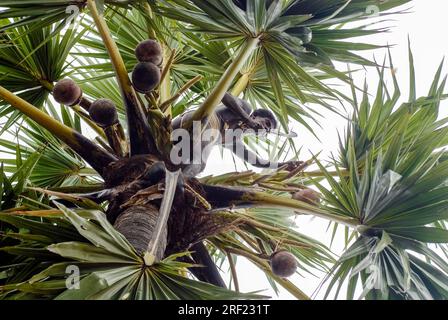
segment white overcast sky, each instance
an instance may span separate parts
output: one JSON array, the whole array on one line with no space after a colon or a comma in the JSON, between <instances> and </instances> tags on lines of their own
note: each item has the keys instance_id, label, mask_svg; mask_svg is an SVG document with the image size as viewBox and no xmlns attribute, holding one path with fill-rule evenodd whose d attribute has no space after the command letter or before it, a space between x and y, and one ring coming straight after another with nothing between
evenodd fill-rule
<instances>
[{"instance_id":1,"label":"white overcast sky","mask_svg":"<svg viewBox=\"0 0 448 320\"><path fill-rule=\"evenodd\" d=\"M410 8L410 12L406 14L393 16L393 21L384 24L392 27L390 32L376 36L359 39L370 43L394 45L391 50L394 63L404 99L408 96L408 55L407 38L410 37L416 67L418 96L425 95L429 89L434 74L441 61L448 53L448 40L446 36L448 29L448 20L446 16L448 9L448 0L415 0L403 8ZM324 156L337 150L337 131L342 131L347 122L343 118L327 112L323 112L325 118L320 120L322 129L314 126L321 142L316 139L303 128L295 126L294 131L299 132L298 145L303 145L303 150L311 150L314 154L323 150ZM278 299L290 299L294 298L283 288L277 298L271 290L265 276L248 262L241 258L238 262L240 288L244 292L268 289L264 293ZM296 221L299 226L299 231L329 244L330 237L326 230L328 223L318 218L302 217ZM225 153L223 158L218 150L214 151L203 175L225 173L235 169L232 157L229 153ZM301 290L310 295L315 291L321 279L304 273L305 277L297 276L290 278ZM371 68L360 72L353 78L361 88L366 75L371 93L375 93L377 78L375 69ZM387 52L383 50L365 52L363 56L370 58L374 55L380 62ZM441 116L448 116L448 102L443 102L441 109ZM338 254L342 248L340 241L333 244L332 251ZM239 170L246 170L242 162L237 162ZM444 67L444 74L448 73L448 68ZM341 64L340 68L345 69L346 65ZM316 298L322 297L323 290ZM303 158L307 157L305 152Z\"/></svg>"}]
</instances>

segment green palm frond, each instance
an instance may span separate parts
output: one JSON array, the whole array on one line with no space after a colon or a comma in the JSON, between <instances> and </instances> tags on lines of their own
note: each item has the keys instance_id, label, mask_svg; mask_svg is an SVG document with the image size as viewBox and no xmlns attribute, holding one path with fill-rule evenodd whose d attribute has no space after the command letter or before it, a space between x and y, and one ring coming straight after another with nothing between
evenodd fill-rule
<instances>
[{"instance_id":1,"label":"green palm frond","mask_svg":"<svg viewBox=\"0 0 448 320\"><path fill-rule=\"evenodd\" d=\"M47 132L43 130L35 124L31 123L29 127L23 127L18 138L22 145L18 146L17 144L6 139L1 139L2 153L5 157L1 160L5 165L4 172L13 173L19 169L15 161L6 157L16 154L18 149L24 159L28 159L32 153L41 150L41 156L30 176L30 181L34 186L43 187L57 187L65 185L74 185L91 184L96 180L97 176L96 172L86 166L85 162L78 157L74 152L66 148L63 143Z\"/></svg>"},{"instance_id":2,"label":"green palm frond","mask_svg":"<svg viewBox=\"0 0 448 320\"><path fill-rule=\"evenodd\" d=\"M0 214L0 221L6 222L17 228L26 228L30 231L29 236L16 236L19 243L12 246L2 247L1 251L20 256L28 265L34 263L33 276L27 279L28 273L23 272L23 263L12 262L11 266L5 265L1 267L12 274L8 283L0 287L0 294L3 298L14 299L49 297L57 299L89 299L102 300L109 299L132 300L136 299L151 300L180 299L194 300L201 299L259 299L264 297L259 295L238 293L189 279L181 275L191 265L176 261L183 253L168 257L159 263L151 266L146 266L142 258L138 256L127 240L110 225L103 213L92 211L71 211L60 205L60 211L56 210L57 218L45 217L43 223L24 217ZM74 267L80 272L79 290L67 289L67 278ZM64 227L68 236L64 240L62 231ZM15 238L14 234L7 233L7 237ZM21 275L14 278L14 274Z\"/></svg>"},{"instance_id":3,"label":"green palm frond","mask_svg":"<svg viewBox=\"0 0 448 320\"><path fill-rule=\"evenodd\" d=\"M416 82L415 75L411 79L410 98L408 102L398 105L401 96L392 61L390 62L390 68L394 85L394 92L389 92L385 81L384 68L379 70L380 79L373 103L370 103L366 84L364 88L364 93L362 99L358 104L355 98L353 119L346 130L344 141L340 141L340 152L339 161L342 167L347 167L351 157L355 157L361 166L367 151L378 152L385 152L390 149L396 152L405 152L409 155L416 155L417 147L423 159L428 156L437 148L444 147L447 143L446 136L445 119L438 120L440 101L447 98L445 91L446 79L441 79L443 63L439 66L427 95L416 99ZM410 55L410 75L414 74L414 65L411 52ZM402 166L406 165L406 159L409 164L410 159L402 158ZM355 156L350 153L351 144L356 152ZM397 132L401 134L397 140ZM352 85L353 93L356 88Z\"/></svg>"},{"instance_id":4,"label":"green palm frond","mask_svg":"<svg viewBox=\"0 0 448 320\"><path fill-rule=\"evenodd\" d=\"M31 27L32 30L44 28L56 23L60 29L69 24L76 23L76 20L80 15L86 6L86 0L60 0L42 1L30 0L20 1L0 0L0 19L13 19L13 22L3 26L0 31L8 31L12 28L19 26ZM117 7L128 7L128 1L114 0L105 0L107 1L97 0L98 4L102 11L105 9L105 4Z\"/></svg>"},{"instance_id":5,"label":"green palm frond","mask_svg":"<svg viewBox=\"0 0 448 320\"><path fill-rule=\"evenodd\" d=\"M447 280L448 265L429 244L437 244L446 250L448 232L436 222L448 219L446 179L448 164L442 156L447 145L445 119L438 119L440 101L444 98L445 80L440 79L440 67L427 97L417 99L414 94L415 80L411 81L411 99L397 108L399 89L392 97L386 94L382 70L375 102L371 107L366 95L360 106L355 108L355 115L347 130L346 144L341 144L341 163L334 162L338 174L336 178L331 176L321 164L320 167L331 187L331 191L317 183L319 188L325 196L327 210L336 215L347 216L357 219L359 223L357 230L360 234L356 241L347 249L333 269L327 295L339 281L336 296L344 280L349 281L348 298L352 298L358 281L364 285L361 298L402 299L446 299L448 293ZM417 255L422 255L430 260L422 259ZM413 65L411 54L411 70Z\"/></svg>"},{"instance_id":6,"label":"green palm frond","mask_svg":"<svg viewBox=\"0 0 448 320\"><path fill-rule=\"evenodd\" d=\"M43 107L48 98L49 94L52 90L53 82L57 81L64 77L67 72L67 68L70 63L68 56L70 51L81 35L72 30L68 30L63 34L54 26L50 26L27 32L29 27L16 27L1 35L0 54L0 83L6 88L37 107ZM0 115L9 117L8 121L2 128L2 133L6 130L20 117L20 113L2 100L0 103ZM1 23L5 24L4 19Z\"/></svg>"},{"instance_id":7,"label":"green palm frond","mask_svg":"<svg viewBox=\"0 0 448 320\"><path fill-rule=\"evenodd\" d=\"M20 149L17 149L17 155L15 161L14 160L16 169L12 175L7 175L6 167L4 163L1 163L0 176L0 208L3 210L13 208L18 205L17 201L19 197L24 191L28 183L28 181L42 155L42 150L38 150L30 154L25 161L22 161Z\"/></svg>"},{"instance_id":8,"label":"green palm frond","mask_svg":"<svg viewBox=\"0 0 448 320\"><path fill-rule=\"evenodd\" d=\"M287 87L300 102L316 102L318 94L335 97L335 91L331 90L309 72L308 66L345 81L345 77L334 71L331 60L348 61L365 65L375 64L356 55L353 51L374 49L379 47L367 44L349 42L340 40L386 31L384 29L366 30L362 27L350 29L333 28L335 25L369 17L366 7L379 4L374 1L322 1L318 3L310 1L291 1L287 3L283 1L195 1L191 1L159 1L154 10L172 19L186 22L192 31L212 35L217 39L231 41L235 44L246 38L260 38L263 60L272 89L281 112L282 124L286 126L288 115L284 90ZM380 12L407 3L405 0L376 6ZM311 98L304 93L303 87L315 94Z\"/></svg>"}]
</instances>

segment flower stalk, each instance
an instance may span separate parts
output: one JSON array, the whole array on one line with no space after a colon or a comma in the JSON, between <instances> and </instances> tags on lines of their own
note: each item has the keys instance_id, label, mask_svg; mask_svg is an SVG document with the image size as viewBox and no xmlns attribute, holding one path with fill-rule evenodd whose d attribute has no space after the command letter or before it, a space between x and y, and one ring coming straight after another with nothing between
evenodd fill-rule
<instances>
[{"instance_id":1,"label":"flower stalk","mask_svg":"<svg viewBox=\"0 0 448 320\"><path fill-rule=\"evenodd\" d=\"M232 253L246 258L253 263L270 275L277 282L299 300L311 300L309 296L307 295L293 284L293 283L288 280L274 275L271 270L267 262L254 254L244 250L235 248L227 248L225 249L228 253Z\"/></svg>"},{"instance_id":2,"label":"flower stalk","mask_svg":"<svg viewBox=\"0 0 448 320\"><path fill-rule=\"evenodd\" d=\"M238 80L232 90L231 93L233 96L239 96L247 87L249 83L250 77L249 73L244 73Z\"/></svg>"},{"instance_id":3,"label":"flower stalk","mask_svg":"<svg viewBox=\"0 0 448 320\"><path fill-rule=\"evenodd\" d=\"M308 204L307 203L289 198L276 196L265 193L259 192L252 192L250 193L246 193L245 200L250 201L256 204L264 206L275 206L292 209L299 211L303 214L311 215L328 220L345 225L352 228L356 228L360 224L358 220L353 218L340 216L332 214L316 206Z\"/></svg>"}]
</instances>

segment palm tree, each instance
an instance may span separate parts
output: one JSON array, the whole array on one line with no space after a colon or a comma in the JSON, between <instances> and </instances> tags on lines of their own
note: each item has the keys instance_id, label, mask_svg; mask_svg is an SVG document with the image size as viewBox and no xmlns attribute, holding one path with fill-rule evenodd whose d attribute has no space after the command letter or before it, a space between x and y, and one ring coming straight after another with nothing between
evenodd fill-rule
<instances>
[{"instance_id":1,"label":"palm tree","mask_svg":"<svg viewBox=\"0 0 448 320\"><path fill-rule=\"evenodd\" d=\"M400 94L391 59L387 66L363 58L355 52L382 48L368 43L353 42L352 38L386 32L386 28L372 28L367 20L373 5L384 16L410 0L380 2L373 0L273 0L269 1L219 0L128 1L108 0L54 0L0 1L0 114L3 121L1 128L0 211L0 297L4 299L218 299L261 298L259 294L239 292L236 257L243 256L265 273L272 287L282 286L298 299L310 299L301 289L278 273L274 257L285 250L294 256L301 272L326 271L327 298L348 283L345 298L388 299L448 299L448 265L443 256L447 254L448 232L444 221L448 218L448 158L443 148L448 144L446 120L438 117L440 101L446 98L441 65L426 97L417 98L413 60L410 52L411 95L406 103L399 104ZM186 110L194 110L193 119L207 121L228 91L257 107L272 110L285 131L292 120L310 129L320 106L340 114L337 105L344 101L352 106L353 114L340 141L339 156L325 162L318 154L293 170L250 171L198 178L186 176L170 161L172 120ZM163 58L159 85L142 95L135 90L129 75L138 61L133 50L147 38L161 43ZM339 227L345 228L346 251L337 258L327 246L294 230L291 218L299 213L328 219L336 236ZM373 101L368 90L353 84L351 73L335 69L334 60L377 68L380 79ZM83 97L65 105L55 103L55 84L69 77L81 87ZM119 121L104 124L92 113L92 101L109 98L117 107ZM291 138L282 143L265 139L267 149L281 156L297 149ZM328 79L340 81L353 90L350 98L329 84ZM225 285L219 267L228 263L233 283ZM305 196L311 185L319 191L319 200ZM390 70L394 88L387 88L385 76ZM73 268L79 272L80 282L70 282ZM92 194L101 195L103 202L93 201ZM359 286L363 289L360 296L354 294Z\"/></svg>"}]
</instances>

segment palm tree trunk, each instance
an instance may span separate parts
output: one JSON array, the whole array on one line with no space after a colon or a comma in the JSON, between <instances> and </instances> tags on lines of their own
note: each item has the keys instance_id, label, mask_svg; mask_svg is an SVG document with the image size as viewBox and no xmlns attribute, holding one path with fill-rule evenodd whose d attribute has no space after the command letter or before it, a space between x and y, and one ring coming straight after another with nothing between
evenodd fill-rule
<instances>
[{"instance_id":1,"label":"palm tree trunk","mask_svg":"<svg viewBox=\"0 0 448 320\"><path fill-rule=\"evenodd\" d=\"M133 206L127 209L122 213L118 217L114 224L115 229L121 233L130 243L134 247L138 254L143 255L147 252L149 244L152 238L157 221L159 211L155 206L149 205ZM161 240L158 244L158 248L155 256L158 262L163 259L167 243L167 229L165 228L162 235Z\"/></svg>"}]
</instances>

